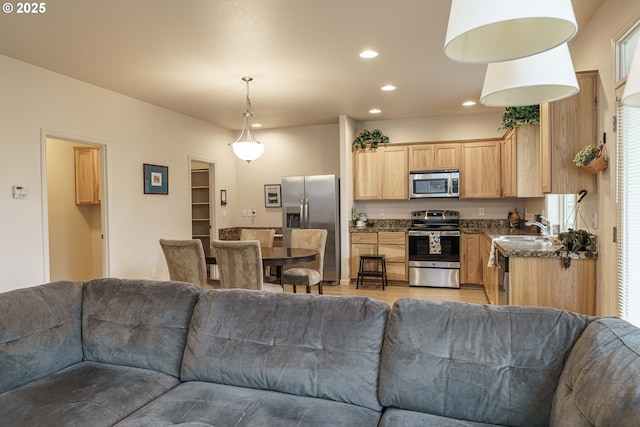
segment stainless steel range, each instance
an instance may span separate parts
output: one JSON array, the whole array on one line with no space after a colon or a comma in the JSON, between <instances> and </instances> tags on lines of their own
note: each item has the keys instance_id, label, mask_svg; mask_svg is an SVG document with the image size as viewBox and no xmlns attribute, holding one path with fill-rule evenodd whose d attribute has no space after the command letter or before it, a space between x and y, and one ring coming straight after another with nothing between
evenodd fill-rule
<instances>
[{"instance_id":1,"label":"stainless steel range","mask_svg":"<svg viewBox=\"0 0 640 427\"><path fill-rule=\"evenodd\" d=\"M409 286L417 286L459 288L460 252L460 227L459 212L444 210L424 210L412 212L412 225L408 232Z\"/></svg>"}]
</instances>

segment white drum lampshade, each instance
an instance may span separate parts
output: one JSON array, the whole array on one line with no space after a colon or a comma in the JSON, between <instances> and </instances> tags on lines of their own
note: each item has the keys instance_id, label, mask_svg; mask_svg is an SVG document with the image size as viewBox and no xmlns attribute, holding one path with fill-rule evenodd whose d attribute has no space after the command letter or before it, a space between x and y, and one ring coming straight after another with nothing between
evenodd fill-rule
<instances>
[{"instance_id":1,"label":"white drum lampshade","mask_svg":"<svg viewBox=\"0 0 640 427\"><path fill-rule=\"evenodd\" d=\"M579 91L579 87L567 44L562 44L554 49L532 56L511 61L488 64L480 100L483 105L495 107L526 106L558 100L575 94Z\"/></svg>"},{"instance_id":2,"label":"white drum lampshade","mask_svg":"<svg viewBox=\"0 0 640 427\"><path fill-rule=\"evenodd\" d=\"M444 50L448 57L459 62L472 63L487 63L507 61L532 55L548 50L568 41L577 33L578 27L570 0L452 0Z\"/></svg>"},{"instance_id":3,"label":"white drum lampshade","mask_svg":"<svg viewBox=\"0 0 640 427\"><path fill-rule=\"evenodd\" d=\"M622 99L622 103L625 105L635 107L640 107L640 39L637 43L632 62L627 79Z\"/></svg>"}]
</instances>

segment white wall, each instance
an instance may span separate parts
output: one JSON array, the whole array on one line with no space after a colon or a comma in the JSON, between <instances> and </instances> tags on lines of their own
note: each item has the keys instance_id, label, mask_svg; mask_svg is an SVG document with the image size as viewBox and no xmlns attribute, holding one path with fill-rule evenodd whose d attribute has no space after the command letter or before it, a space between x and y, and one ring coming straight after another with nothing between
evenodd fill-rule
<instances>
[{"instance_id":1,"label":"white wall","mask_svg":"<svg viewBox=\"0 0 640 427\"><path fill-rule=\"evenodd\" d=\"M108 274L119 277L150 278L152 269L157 269L159 278L169 278L158 242L159 237L182 238L190 236L191 230L188 182L189 156L215 161L220 186L227 189L232 200L236 197L236 160L227 144L234 137L231 131L194 119L6 57L0 56L0 187L0 234L4 243L0 248L0 292L41 283L48 280L48 273L45 269L45 205L43 201L43 180L41 158L41 130L103 142L107 145L108 205L110 221L108 231L110 264ZM169 165L169 195L143 195L142 163ZM29 186L29 196L25 199L12 199L11 185ZM217 222L220 227L233 225L230 219L218 217Z\"/></svg>"},{"instance_id":2,"label":"white wall","mask_svg":"<svg viewBox=\"0 0 640 427\"><path fill-rule=\"evenodd\" d=\"M279 184L283 176L326 174L334 174L340 178L339 126L336 116L336 124L317 126L297 127L268 130L255 130L254 135L265 147L265 152L260 158L250 163L237 160L236 178L238 187L243 190L238 193L236 200L230 200L227 206L227 216L231 217L236 226L282 226L281 212L280 208L264 208L264 184ZM256 211L256 217L244 217L242 211L254 208Z\"/></svg>"}]
</instances>

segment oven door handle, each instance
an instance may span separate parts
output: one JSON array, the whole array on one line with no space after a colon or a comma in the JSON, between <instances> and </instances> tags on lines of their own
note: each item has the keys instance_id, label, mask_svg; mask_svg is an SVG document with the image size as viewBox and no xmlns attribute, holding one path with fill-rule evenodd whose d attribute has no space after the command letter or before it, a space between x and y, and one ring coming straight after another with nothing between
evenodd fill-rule
<instances>
[{"instance_id":1,"label":"oven door handle","mask_svg":"<svg viewBox=\"0 0 640 427\"><path fill-rule=\"evenodd\" d=\"M430 233L430 231L408 231L408 236L410 237L414 236L415 237L428 237ZM434 231L439 232L440 236L460 236L460 231L445 231L431 230Z\"/></svg>"}]
</instances>

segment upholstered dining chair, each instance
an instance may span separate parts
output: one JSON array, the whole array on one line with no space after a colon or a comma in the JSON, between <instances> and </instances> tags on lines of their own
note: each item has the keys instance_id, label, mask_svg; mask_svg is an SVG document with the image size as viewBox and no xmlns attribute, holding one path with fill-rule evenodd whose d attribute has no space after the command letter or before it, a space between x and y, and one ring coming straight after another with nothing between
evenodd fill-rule
<instances>
[{"instance_id":1,"label":"upholstered dining chair","mask_svg":"<svg viewBox=\"0 0 640 427\"><path fill-rule=\"evenodd\" d=\"M249 229L243 228L240 232L240 240L244 241L247 240L258 240L261 247L273 247L275 233L275 229Z\"/></svg>"},{"instance_id":2,"label":"upholstered dining chair","mask_svg":"<svg viewBox=\"0 0 640 427\"><path fill-rule=\"evenodd\" d=\"M207 272L205 256L202 241L198 239L178 240L160 239L160 244L164 254L168 267L170 280L192 283L199 285L206 289L210 289L214 288L207 282Z\"/></svg>"},{"instance_id":3,"label":"upholstered dining chair","mask_svg":"<svg viewBox=\"0 0 640 427\"><path fill-rule=\"evenodd\" d=\"M275 233L275 229L251 229L243 228L240 232L240 241L253 240L259 240L261 248L268 247L273 247ZM271 273L271 268L268 266L264 267L264 272L263 281L269 280Z\"/></svg>"},{"instance_id":4,"label":"upholstered dining chair","mask_svg":"<svg viewBox=\"0 0 640 427\"><path fill-rule=\"evenodd\" d=\"M238 288L282 292L282 286L269 283L263 283L263 267L259 240L231 241L213 240L212 245L213 251L219 271L221 288Z\"/></svg>"},{"instance_id":5,"label":"upholstered dining chair","mask_svg":"<svg viewBox=\"0 0 640 427\"><path fill-rule=\"evenodd\" d=\"M313 261L302 264L297 264L283 271L282 284L292 285L294 294L296 291L296 286L306 286L306 293L311 293L311 286L318 285L318 290L319 294L323 294L322 284L323 274L324 256L327 237L327 230L323 229L294 229L291 233L291 247L317 250L319 254Z\"/></svg>"}]
</instances>

